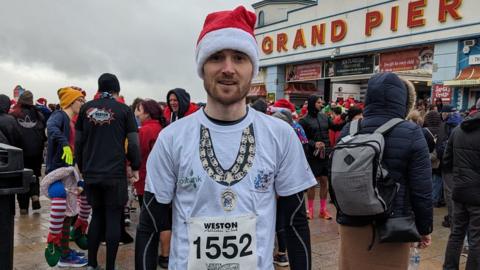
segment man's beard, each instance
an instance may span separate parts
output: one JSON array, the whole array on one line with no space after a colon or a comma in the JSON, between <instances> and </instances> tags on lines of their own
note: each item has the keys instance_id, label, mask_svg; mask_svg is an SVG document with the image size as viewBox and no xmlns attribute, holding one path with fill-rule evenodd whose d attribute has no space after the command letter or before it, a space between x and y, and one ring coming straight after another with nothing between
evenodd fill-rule
<instances>
[{"instance_id":1,"label":"man's beard","mask_svg":"<svg viewBox=\"0 0 480 270\"><path fill-rule=\"evenodd\" d=\"M245 99L248 94L250 86L250 82L248 85L248 90L242 89L239 90L241 91L236 91L234 95L233 95L227 99L226 98L222 98L220 95L216 95L215 91L210 90L208 86L207 86L204 81L204 87L206 91L208 96L215 101L223 105L224 106L229 106L238 102Z\"/></svg>"}]
</instances>

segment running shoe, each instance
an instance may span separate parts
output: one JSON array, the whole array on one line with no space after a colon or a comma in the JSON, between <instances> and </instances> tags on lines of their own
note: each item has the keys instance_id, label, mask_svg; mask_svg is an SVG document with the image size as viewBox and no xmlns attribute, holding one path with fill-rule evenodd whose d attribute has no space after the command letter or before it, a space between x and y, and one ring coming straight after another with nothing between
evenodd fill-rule
<instances>
[{"instance_id":1,"label":"running shoe","mask_svg":"<svg viewBox=\"0 0 480 270\"><path fill-rule=\"evenodd\" d=\"M326 211L320 211L319 218L321 218L327 220L331 220L332 218L332 217L328 211L329 210L324 210Z\"/></svg>"},{"instance_id":2,"label":"running shoe","mask_svg":"<svg viewBox=\"0 0 480 270\"><path fill-rule=\"evenodd\" d=\"M60 259L59 263L56 265L59 267L71 267L76 268L83 267L87 265L88 261L86 258L82 258L78 256L77 256L71 252L65 257Z\"/></svg>"},{"instance_id":3,"label":"running shoe","mask_svg":"<svg viewBox=\"0 0 480 270\"><path fill-rule=\"evenodd\" d=\"M277 266L285 267L289 266L289 263L288 258L286 254L281 254L279 253L275 255L273 260L274 264L279 265Z\"/></svg>"},{"instance_id":4,"label":"running shoe","mask_svg":"<svg viewBox=\"0 0 480 270\"><path fill-rule=\"evenodd\" d=\"M164 269L168 269L169 259L169 257L168 256L164 257L165 256L159 256L158 259L158 264L160 267L160 268Z\"/></svg>"},{"instance_id":5,"label":"running shoe","mask_svg":"<svg viewBox=\"0 0 480 270\"><path fill-rule=\"evenodd\" d=\"M306 211L308 221L309 220L313 220L313 209L308 208Z\"/></svg>"},{"instance_id":6,"label":"running shoe","mask_svg":"<svg viewBox=\"0 0 480 270\"><path fill-rule=\"evenodd\" d=\"M84 252L73 250L75 249L70 249L70 251L69 252L73 254L75 256L77 256L81 258L85 258L86 254Z\"/></svg>"}]
</instances>

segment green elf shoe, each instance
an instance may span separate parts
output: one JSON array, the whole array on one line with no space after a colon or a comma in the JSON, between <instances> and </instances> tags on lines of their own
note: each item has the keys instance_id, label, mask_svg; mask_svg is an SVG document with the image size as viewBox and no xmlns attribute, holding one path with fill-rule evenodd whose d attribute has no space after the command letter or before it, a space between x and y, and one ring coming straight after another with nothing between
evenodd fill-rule
<instances>
[{"instance_id":1,"label":"green elf shoe","mask_svg":"<svg viewBox=\"0 0 480 270\"><path fill-rule=\"evenodd\" d=\"M83 234L80 229L81 228L78 228L74 230L74 236L73 238L78 247L83 250L87 250L88 248L88 240L86 234Z\"/></svg>"},{"instance_id":2,"label":"green elf shoe","mask_svg":"<svg viewBox=\"0 0 480 270\"><path fill-rule=\"evenodd\" d=\"M59 261L61 256L61 252L60 247L57 246L53 243L48 243L47 247L45 249L45 257L47 264L51 267L53 267L57 265Z\"/></svg>"}]
</instances>

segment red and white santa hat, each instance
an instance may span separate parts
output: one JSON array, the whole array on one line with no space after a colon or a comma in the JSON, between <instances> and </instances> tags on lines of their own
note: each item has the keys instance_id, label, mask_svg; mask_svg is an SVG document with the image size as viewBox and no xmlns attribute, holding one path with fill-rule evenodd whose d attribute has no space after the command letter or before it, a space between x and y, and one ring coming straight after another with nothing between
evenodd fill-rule
<instances>
[{"instance_id":1,"label":"red and white santa hat","mask_svg":"<svg viewBox=\"0 0 480 270\"><path fill-rule=\"evenodd\" d=\"M203 79L203 66L208 57L215 53L225 49L229 49L242 52L249 56L253 65L253 78L258 74L259 62L259 57L258 46L254 36L254 30L256 19L255 13L248 11L242 5L233 10L216 12L209 14L206 19L202 30L197 41L196 53L197 73Z\"/></svg>"}]
</instances>

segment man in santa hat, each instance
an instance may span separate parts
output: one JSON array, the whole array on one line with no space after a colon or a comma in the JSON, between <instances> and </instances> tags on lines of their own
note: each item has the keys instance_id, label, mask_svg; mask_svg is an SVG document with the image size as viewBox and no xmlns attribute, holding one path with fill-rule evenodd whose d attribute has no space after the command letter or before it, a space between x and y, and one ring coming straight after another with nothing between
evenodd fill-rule
<instances>
[{"instance_id":1,"label":"man in santa hat","mask_svg":"<svg viewBox=\"0 0 480 270\"><path fill-rule=\"evenodd\" d=\"M258 46L253 34L256 18L255 14L240 6L233 10L212 13L207 16L196 46L197 73L203 80L207 96L206 106L200 110L171 124L161 132L148 160L144 204L137 229L136 250L136 269L156 269L159 232L170 229L171 225L168 219L169 208L173 207L173 222L169 269L274 269L272 254L275 233L276 195L288 222L285 228L287 236L287 246L291 269L311 269L309 230L305 211L303 191L315 185L316 181L305 158L301 144L294 131L287 123L251 109L246 105L246 96L250 88L252 78L258 73L259 59Z\"/></svg>"}]
</instances>

